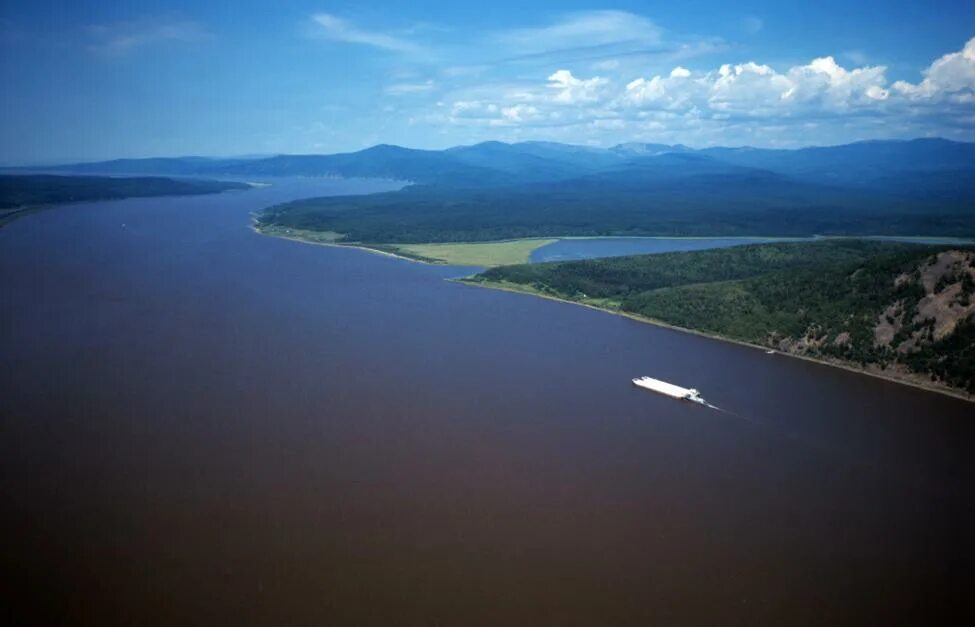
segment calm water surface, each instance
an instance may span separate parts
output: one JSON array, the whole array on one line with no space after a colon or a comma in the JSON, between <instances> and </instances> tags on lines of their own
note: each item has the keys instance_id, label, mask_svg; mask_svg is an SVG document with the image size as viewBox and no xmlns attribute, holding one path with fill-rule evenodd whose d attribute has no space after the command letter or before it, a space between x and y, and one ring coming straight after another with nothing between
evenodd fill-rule
<instances>
[{"instance_id":1,"label":"calm water surface","mask_svg":"<svg viewBox=\"0 0 975 627\"><path fill-rule=\"evenodd\" d=\"M755 244L781 240L757 238L689 238L606 237L602 238L564 239L542 246L531 253L529 261L535 263L617 256L683 251L690 251L750 244Z\"/></svg>"},{"instance_id":2,"label":"calm water surface","mask_svg":"<svg viewBox=\"0 0 975 627\"><path fill-rule=\"evenodd\" d=\"M365 182L305 181L210 197L129 200L72 206L27 216L0 231L0 350L6 367L0 381L0 479L4 570L15 575L8 610L17 623L109 625L928 625L970 610L975 405L846 372L654 327L588 309L443 281L465 269L421 265L354 250L306 245L259 236L248 229L248 212L290 198L369 189ZM643 374L698 388L726 413L688 405L634 389L629 379Z\"/></svg>"},{"instance_id":3,"label":"calm water surface","mask_svg":"<svg viewBox=\"0 0 975 627\"><path fill-rule=\"evenodd\" d=\"M778 241L810 241L821 238L759 238L749 237L703 238L595 237L576 239L563 239L541 247L532 252L529 259L531 263L547 262L669 252L701 250ZM866 238L874 240L912 242L920 244L937 244L969 246L975 245L975 240L961 238L941 237L917 237L871 236Z\"/></svg>"}]
</instances>

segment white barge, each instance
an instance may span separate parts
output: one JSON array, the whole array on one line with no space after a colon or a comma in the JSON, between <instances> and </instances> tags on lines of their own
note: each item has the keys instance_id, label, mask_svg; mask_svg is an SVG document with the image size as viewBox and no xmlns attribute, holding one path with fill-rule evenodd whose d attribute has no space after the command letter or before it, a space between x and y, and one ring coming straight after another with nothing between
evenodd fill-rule
<instances>
[{"instance_id":1,"label":"white barge","mask_svg":"<svg viewBox=\"0 0 975 627\"><path fill-rule=\"evenodd\" d=\"M676 399L685 400L701 404L706 404L705 400L701 397L697 389L689 388L685 388L662 381L646 376L632 379L635 385Z\"/></svg>"}]
</instances>

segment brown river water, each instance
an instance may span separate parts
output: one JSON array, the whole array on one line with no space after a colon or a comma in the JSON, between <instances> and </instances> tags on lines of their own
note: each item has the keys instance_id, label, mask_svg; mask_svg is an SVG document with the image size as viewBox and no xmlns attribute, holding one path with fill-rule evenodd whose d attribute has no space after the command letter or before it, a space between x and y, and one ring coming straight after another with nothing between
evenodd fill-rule
<instances>
[{"instance_id":1,"label":"brown river water","mask_svg":"<svg viewBox=\"0 0 975 627\"><path fill-rule=\"evenodd\" d=\"M445 281L471 269L427 266L351 249L315 246L261 236L248 229L248 212L290 198L376 189L376 182L282 181L272 187L203 197L128 200L69 206L30 215L0 230L0 483L3 569L8 575L7 625L927 625L952 623L972 608L975 404L832 368L652 326L589 309ZM643 392L629 382L641 374L700 389L718 411Z\"/></svg>"}]
</instances>

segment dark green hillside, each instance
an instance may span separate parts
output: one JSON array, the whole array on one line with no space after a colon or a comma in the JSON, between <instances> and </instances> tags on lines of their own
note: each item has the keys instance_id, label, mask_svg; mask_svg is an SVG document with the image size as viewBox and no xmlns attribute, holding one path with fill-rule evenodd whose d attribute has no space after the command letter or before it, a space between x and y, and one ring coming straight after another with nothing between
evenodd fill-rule
<instances>
[{"instance_id":1,"label":"dark green hillside","mask_svg":"<svg viewBox=\"0 0 975 627\"><path fill-rule=\"evenodd\" d=\"M185 176L207 175L220 168L224 169L251 161L245 158L227 159L191 156L180 157L143 158L139 159L130 158L52 166L40 168L4 168L0 170L12 173L25 170L33 171L38 170L54 173L96 175L152 175Z\"/></svg>"},{"instance_id":2,"label":"dark green hillside","mask_svg":"<svg viewBox=\"0 0 975 627\"><path fill-rule=\"evenodd\" d=\"M174 195L190 195L214 193L232 189L247 189L248 185L241 183L200 180L175 180L166 178L150 177L117 178L105 177L45 175L0 175L0 221L0 225L21 214L25 208L51 204L139 197Z\"/></svg>"},{"instance_id":3,"label":"dark green hillside","mask_svg":"<svg viewBox=\"0 0 975 627\"><path fill-rule=\"evenodd\" d=\"M135 177L127 178L45 175L0 175L0 207L72 202L146 196L203 194L218 192L231 189L247 189L248 185L241 183L198 180L177 180L155 177Z\"/></svg>"},{"instance_id":4,"label":"dark green hillside","mask_svg":"<svg viewBox=\"0 0 975 627\"><path fill-rule=\"evenodd\" d=\"M455 147L444 151L445 155L467 165L501 171L509 175L509 183L518 180L532 180L539 181L564 179L582 175L617 165L621 160L614 154L599 150L589 150L557 144L531 143L510 144L494 141L490 141L468 146Z\"/></svg>"},{"instance_id":5,"label":"dark green hillside","mask_svg":"<svg viewBox=\"0 0 975 627\"><path fill-rule=\"evenodd\" d=\"M453 189L431 186L366 196L308 199L270 208L258 219L265 225L343 233L346 241L394 243L481 241L527 237L616 235L699 236L763 235L768 236L851 235L857 234L975 236L975 203L955 198L906 197L851 189L833 188L791 180L772 173L718 164L707 160L644 170L636 168L583 177L557 183L478 189Z\"/></svg>"},{"instance_id":6,"label":"dark green hillside","mask_svg":"<svg viewBox=\"0 0 975 627\"><path fill-rule=\"evenodd\" d=\"M867 142L836 147L787 150L719 148L696 151L680 146L626 145L607 150L539 143L511 144L492 142L442 151L409 151L394 147L379 147L351 154L306 158L310 168L360 176L400 176L424 184L396 192L357 197L308 199L271 208L259 219L263 225L343 234L345 242L406 243L480 241L529 237L618 235L701 236L919 235L975 236L975 146L935 139L911 142ZM296 156L249 163L247 168L266 168L274 162L292 163Z\"/></svg>"},{"instance_id":7,"label":"dark green hillside","mask_svg":"<svg viewBox=\"0 0 975 627\"><path fill-rule=\"evenodd\" d=\"M965 172L969 178L975 170L975 144L951 141L938 138L923 138L907 141L866 141L838 146L801 148L794 150L739 148L709 148L699 152L728 163L769 170L795 178L823 183L864 186L876 189L903 175L913 176L941 172Z\"/></svg>"},{"instance_id":8,"label":"dark green hillside","mask_svg":"<svg viewBox=\"0 0 975 627\"><path fill-rule=\"evenodd\" d=\"M829 241L825 242L770 244L704 251L494 268L468 280L491 285L503 285L614 309L690 329L702 331L802 355L836 360L900 376L906 373L975 394L975 253L969 250L884 242Z\"/></svg>"},{"instance_id":9,"label":"dark green hillside","mask_svg":"<svg viewBox=\"0 0 975 627\"><path fill-rule=\"evenodd\" d=\"M774 271L832 264L844 264L862 261L878 254L902 251L914 253L918 247L911 244L863 240L825 240L817 242L787 242L744 246L688 252L681 252L499 267L490 269L479 275L482 279L541 285L564 294L582 293L590 297L620 299L632 294L668 287L752 277Z\"/></svg>"}]
</instances>

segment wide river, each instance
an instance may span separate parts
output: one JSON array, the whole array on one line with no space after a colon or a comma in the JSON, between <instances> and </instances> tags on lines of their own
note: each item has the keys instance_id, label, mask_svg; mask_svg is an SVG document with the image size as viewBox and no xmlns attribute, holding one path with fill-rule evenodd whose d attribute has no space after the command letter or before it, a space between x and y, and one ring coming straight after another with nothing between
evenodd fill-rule
<instances>
[{"instance_id":1,"label":"wide river","mask_svg":"<svg viewBox=\"0 0 975 627\"><path fill-rule=\"evenodd\" d=\"M468 270L414 263L352 249L308 245L257 235L248 228L249 212L286 199L375 188L373 182L282 181L272 187L203 197L137 199L69 206L29 215L0 230L0 489L7 616L45 625L934 625L971 609L975 404L856 374L652 326L581 307L448 282ZM721 411L659 397L630 385L641 374L699 388Z\"/></svg>"}]
</instances>

